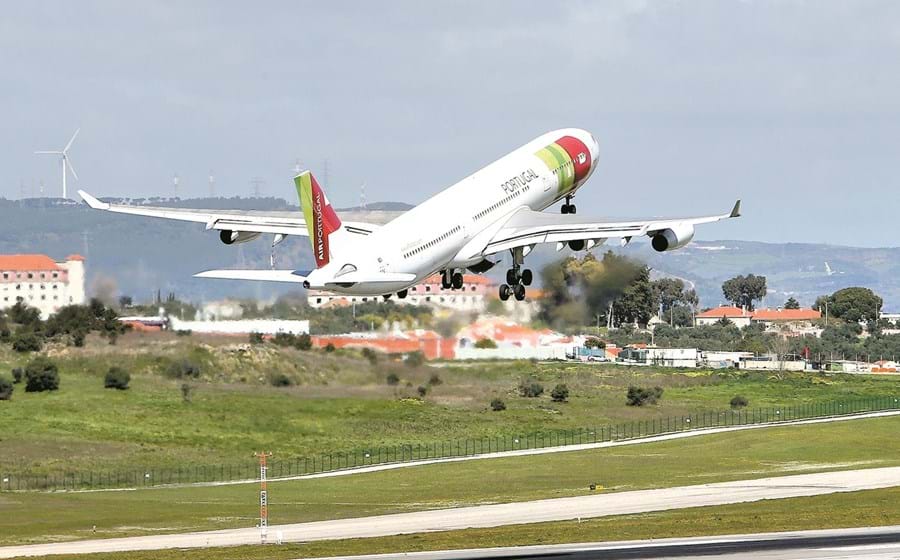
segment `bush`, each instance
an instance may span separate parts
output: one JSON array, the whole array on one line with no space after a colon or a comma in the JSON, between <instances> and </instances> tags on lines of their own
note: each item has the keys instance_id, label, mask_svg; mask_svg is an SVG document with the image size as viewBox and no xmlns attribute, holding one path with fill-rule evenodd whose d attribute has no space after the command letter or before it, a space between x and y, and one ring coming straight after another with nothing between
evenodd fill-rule
<instances>
[{"instance_id":1,"label":"bush","mask_svg":"<svg viewBox=\"0 0 900 560\"><path fill-rule=\"evenodd\" d=\"M14 367L16 368L12 368L11 373L13 377L13 383L17 384L21 382L24 376L24 372L23 368L19 367Z\"/></svg>"},{"instance_id":2,"label":"bush","mask_svg":"<svg viewBox=\"0 0 900 560\"><path fill-rule=\"evenodd\" d=\"M496 349L497 345L495 341L491 339L485 338L477 340L474 346L479 349Z\"/></svg>"},{"instance_id":3,"label":"bush","mask_svg":"<svg viewBox=\"0 0 900 560\"><path fill-rule=\"evenodd\" d=\"M188 329L185 329L181 330L176 330L175 332L176 336L183 337L192 335L192 330Z\"/></svg>"},{"instance_id":4,"label":"bush","mask_svg":"<svg viewBox=\"0 0 900 560\"><path fill-rule=\"evenodd\" d=\"M312 342L311 338L309 334L304 333L296 337L295 347L300 350L307 351L312 348Z\"/></svg>"},{"instance_id":5,"label":"bush","mask_svg":"<svg viewBox=\"0 0 900 560\"><path fill-rule=\"evenodd\" d=\"M539 397L543 394L544 390L543 386L539 383L532 381L522 381L519 386L519 392L521 396L531 398Z\"/></svg>"},{"instance_id":6,"label":"bush","mask_svg":"<svg viewBox=\"0 0 900 560\"><path fill-rule=\"evenodd\" d=\"M417 392L420 397L424 398L427 394L428 390L428 386L421 385L417 388Z\"/></svg>"},{"instance_id":7,"label":"bush","mask_svg":"<svg viewBox=\"0 0 900 560\"><path fill-rule=\"evenodd\" d=\"M187 383L183 383L180 388L181 393L183 402L187 403L191 403L192 401L193 387Z\"/></svg>"},{"instance_id":8,"label":"bush","mask_svg":"<svg viewBox=\"0 0 900 560\"><path fill-rule=\"evenodd\" d=\"M646 388L634 386L629 386L625 403L629 406L643 406L646 404L656 404L663 394L663 389L658 386L651 388Z\"/></svg>"},{"instance_id":9,"label":"bush","mask_svg":"<svg viewBox=\"0 0 900 560\"><path fill-rule=\"evenodd\" d=\"M112 366L107 373L104 380L104 387L106 388L122 390L127 390L131 379L130 374L122 368L117 366Z\"/></svg>"},{"instance_id":10,"label":"bush","mask_svg":"<svg viewBox=\"0 0 900 560\"><path fill-rule=\"evenodd\" d=\"M415 351L408 354L405 358L404 363L408 366L412 368L419 367L424 364L425 360L424 354L420 351Z\"/></svg>"},{"instance_id":11,"label":"bush","mask_svg":"<svg viewBox=\"0 0 900 560\"><path fill-rule=\"evenodd\" d=\"M436 373L432 373L430 377L429 376L428 384L432 386L438 386L442 384L443 382L439 375Z\"/></svg>"},{"instance_id":12,"label":"bush","mask_svg":"<svg viewBox=\"0 0 900 560\"><path fill-rule=\"evenodd\" d=\"M730 403L731 409L738 409L743 408L749 405L749 402L747 398L741 395L736 395L731 399Z\"/></svg>"},{"instance_id":13,"label":"bush","mask_svg":"<svg viewBox=\"0 0 900 560\"><path fill-rule=\"evenodd\" d=\"M331 353L335 351L335 347L334 344L330 343L328 343L325 347L324 349L326 353Z\"/></svg>"},{"instance_id":14,"label":"bush","mask_svg":"<svg viewBox=\"0 0 900 560\"><path fill-rule=\"evenodd\" d=\"M368 360L370 364L375 365L378 361L378 353L370 348L367 347L362 349L362 356Z\"/></svg>"},{"instance_id":15,"label":"bush","mask_svg":"<svg viewBox=\"0 0 900 560\"><path fill-rule=\"evenodd\" d=\"M83 347L85 342L86 337L86 333L82 330L78 330L71 334L71 344L76 347Z\"/></svg>"},{"instance_id":16,"label":"bush","mask_svg":"<svg viewBox=\"0 0 900 560\"><path fill-rule=\"evenodd\" d=\"M277 387L284 387L291 386L294 384L292 379L283 373L275 373L270 376L270 385Z\"/></svg>"},{"instance_id":17,"label":"bush","mask_svg":"<svg viewBox=\"0 0 900 560\"><path fill-rule=\"evenodd\" d=\"M283 332L279 332L270 340L277 345L285 347L293 347L300 350L306 351L312 349L312 342L311 337L307 334L302 334L298 336L291 333Z\"/></svg>"},{"instance_id":18,"label":"bush","mask_svg":"<svg viewBox=\"0 0 900 560\"><path fill-rule=\"evenodd\" d=\"M494 398L490 404L492 411L501 411L506 410L506 406L503 400L498 398Z\"/></svg>"},{"instance_id":19,"label":"bush","mask_svg":"<svg viewBox=\"0 0 900 560\"><path fill-rule=\"evenodd\" d=\"M10 400L11 397L14 390L14 384L8 380L4 378L0 378L0 400Z\"/></svg>"},{"instance_id":20,"label":"bush","mask_svg":"<svg viewBox=\"0 0 900 560\"><path fill-rule=\"evenodd\" d=\"M51 361L40 356L28 364L25 369L26 388L25 392L37 392L58 390L59 386L59 376L57 366Z\"/></svg>"},{"instance_id":21,"label":"bush","mask_svg":"<svg viewBox=\"0 0 900 560\"><path fill-rule=\"evenodd\" d=\"M19 330L12 337L12 348L17 352L23 353L40 351L42 347L42 339L35 332L31 331Z\"/></svg>"},{"instance_id":22,"label":"bush","mask_svg":"<svg viewBox=\"0 0 900 560\"><path fill-rule=\"evenodd\" d=\"M180 379L185 378L199 378L201 371L199 365L185 359L183 360L172 362L169 366L166 373L171 377Z\"/></svg>"},{"instance_id":23,"label":"bush","mask_svg":"<svg viewBox=\"0 0 900 560\"><path fill-rule=\"evenodd\" d=\"M249 340L250 344L262 344L264 341L264 337L262 333L254 332L249 333Z\"/></svg>"},{"instance_id":24,"label":"bush","mask_svg":"<svg viewBox=\"0 0 900 560\"><path fill-rule=\"evenodd\" d=\"M554 402L565 402L568 400L569 392L567 385L563 384L557 384L551 392L551 397Z\"/></svg>"},{"instance_id":25,"label":"bush","mask_svg":"<svg viewBox=\"0 0 900 560\"><path fill-rule=\"evenodd\" d=\"M399 376L395 373L389 373L386 378L386 382L388 385L395 386L399 384L400 380Z\"/></svg>"}]
</instances>

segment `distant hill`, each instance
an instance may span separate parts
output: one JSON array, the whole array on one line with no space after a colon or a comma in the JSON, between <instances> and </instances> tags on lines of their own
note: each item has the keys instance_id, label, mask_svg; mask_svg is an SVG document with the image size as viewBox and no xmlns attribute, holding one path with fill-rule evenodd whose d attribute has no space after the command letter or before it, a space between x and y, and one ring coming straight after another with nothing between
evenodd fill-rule
<instances>
[{"instance_id":1,"label":"distant hill","mask_svg":"<svg viewBox=\"0 0 900 560\"><path fill-rule=\"evenodd\" d=\"M0 199L0 253L35 252L61 259L72 252L86 255L89 287L100 279L114 279L120 293L147 301L159 290L197 301L233 296L267 298L292 289L281 285L193 279L192 273L211 268L268 268L271 243L267 235L247 244L227 246L197 224L116 215L89 210L85 205L60 199L30 199L14 201ZM813 244L776 244L732 240L726 241L698 241L679 251L657 254L645 243L637 242L623 249L611 242L609 247L648 263L657 274L681 277L695 285L706 307L722 302L721 283L734 275L752 273L766 275L771 292L767 304L780 306L790 295L809 305L817 296L851 285L869 286L885 299L885 310L900 310L900 248L861 248ZM186 200L140 200L132 203L200 208L298 211L297 207L279 198L207 198ZM313 261L306 238L289 239L277 247L277 267L312 268ZM355 208L342 210L354 219L384 223L411 206L400 203L370 203L365 211ZM558 253L551 247L541 247L528 257L528 265L535 270L569 252ZM499 280L506 267L498 264L489 274Z\"/></svg>"}]
</instances>

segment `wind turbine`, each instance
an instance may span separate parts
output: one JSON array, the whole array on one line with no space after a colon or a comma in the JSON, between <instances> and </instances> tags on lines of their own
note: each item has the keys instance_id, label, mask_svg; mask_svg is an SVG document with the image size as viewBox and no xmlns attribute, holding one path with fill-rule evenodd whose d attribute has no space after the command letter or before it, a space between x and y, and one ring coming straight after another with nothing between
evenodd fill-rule
<instances>
[{"instance_id":1,"label":"wind turbine","mask_svg":"<svg viewBox=\"0 0 900 560\"><path fill-rule=\"evenodd\" d=\"M77 174L69 158L68 152L81 129L79 127L75 132L62 151L36 151L35 154L47 154L60 155L62 162L62 196L65 200L67 197L67 174L70 170L75 179L78 180Z\"/></svg>"}]
</instances>

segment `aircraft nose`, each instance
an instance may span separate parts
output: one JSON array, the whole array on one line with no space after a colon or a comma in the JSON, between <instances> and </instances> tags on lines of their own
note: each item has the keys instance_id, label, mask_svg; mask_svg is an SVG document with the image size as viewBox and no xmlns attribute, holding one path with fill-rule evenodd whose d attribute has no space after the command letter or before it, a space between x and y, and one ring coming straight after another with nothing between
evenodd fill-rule
<instances>
[{"instance_id":1,"label":"aircraft nose","mask_svg":"<svg viewBox=\"0 0 900 560\"><path fill-rule=\"evenodd\" d=\"M590 138L591 141L589 145L589 149L591 153L592 159L592 167L596 166L597 162L599 158L599 144L593 135L591 133Z\"/></svg>"}]
</instances>

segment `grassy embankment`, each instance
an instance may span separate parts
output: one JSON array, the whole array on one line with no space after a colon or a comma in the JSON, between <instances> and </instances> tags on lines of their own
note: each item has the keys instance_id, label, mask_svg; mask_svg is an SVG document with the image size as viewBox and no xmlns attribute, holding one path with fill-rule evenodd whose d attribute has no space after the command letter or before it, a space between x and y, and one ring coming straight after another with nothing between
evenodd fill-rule
<instances>
[{"instance_id":1,"label":"grassy embankment","mask_svg":"<svg viewBox=\"0 0 900 560\"><path fill-rule=\"evenodd\" d=\"M323 479L274 482L269 484L270 524L353 517L481 504L518 501L589 494L589 483L600 483L606 492L665 487L823 471L900 465L900 441L894 436L900 428L900 417L797 426L783 426L646 444L538 456L477 460ZM121 491L0 494L0 545L254 526L258 513L256 484L232 486L173 488ZM750 518L746 530L756 527ZM815 513L797 511L798 517Z\"/></svg>"},{"instance_id":2,"label":"grassy embankment","mask_svg":"<svg viewBox=\"0 0 900 560\"><path fill-rule=\"evenodd\" d=\"M252 347L241 339L131 334L124 336L115 347L92 337L85 348L49 348L44 351L61 366L61 388L53 393L29 394L18 384L11 401L0 403L0 471L38 474L107 469L181 467L250 461L253 450L266 449L283 458L403 443L422 443L594 426L725 409L735 393L749 398L752 407L780 406L900 394L900 377L742 374L738 372L680 371L557 363L505 362L410 368L383 358L373 365L354 352L303 352L267 344ZM662 386L666 391L659 405L637 408L625 406L625 390L629 385ZM124 366L133 376L129 391L103 390L102 377L112 364ZM186 359L201 366L200 379L176 379L165 375L171 363ZM519 380L531 377L542 382L547 392L539 398L519 397L516 390ZM29 358L4 349L0 351L0 373L21 365ZM555 383L566 383L571 391L568 403L553 403L548 395ZM407 399L434 374L441 378L424 400ZM293 387L272 388L267 379L280 372L290 377ZM508 409L493 413L487 406L493 397L503 398ZM180 386L187 381L193 388L191 402L183 402ZM384 382L391 371L400 376L400 385L390 386Z\"/></svg>"}]
</instances>

